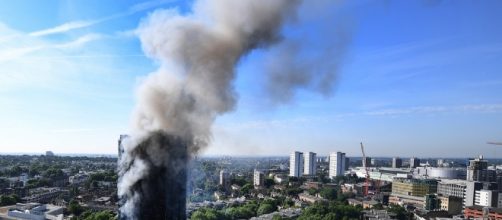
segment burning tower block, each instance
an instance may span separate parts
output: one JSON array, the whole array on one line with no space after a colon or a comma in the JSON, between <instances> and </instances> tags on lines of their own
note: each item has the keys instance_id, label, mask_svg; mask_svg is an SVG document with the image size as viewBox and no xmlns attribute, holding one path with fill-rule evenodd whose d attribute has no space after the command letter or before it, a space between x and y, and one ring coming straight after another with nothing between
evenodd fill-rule
<instances>
[{"instance_id":1,"label":"burning tower block","mask_svg":"<svg viewBox=\"0 0 502 220\"><path fill-rule=\"evenodd\" d=\"M163 219L175 220L180 219L186 219L186 195L187 165L189 158L187 149L188 145L186 141L179 137L160 132L155 132L136 146L127 156L131 158L131 163L119 163L119 169L125 171L125 173L129 172L135 160L141 160L147 168L145 173L141 177L132 183L127 193L121 196L119 219L148 219L150 220ZM121 136L121 140L119 140L119 161L124 157L123 140L128 136ZM123 207L128 201L131 205L126 208L131 210L124 210ZM123 177L119 176L119 183Z\"/></svg>"}]
</instances>

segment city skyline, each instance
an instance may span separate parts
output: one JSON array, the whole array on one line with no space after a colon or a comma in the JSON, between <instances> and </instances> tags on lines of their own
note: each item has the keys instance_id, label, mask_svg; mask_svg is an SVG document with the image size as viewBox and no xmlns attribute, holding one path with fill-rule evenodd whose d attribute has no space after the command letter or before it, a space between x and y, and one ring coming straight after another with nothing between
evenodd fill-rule
<instances>
[{"instance_id":1,"label":"city skyline","mask_svg":"<svg viewBox=\"0 0 502 220\"><path fill-rule=\"evenodd\" d=\"M485 1L481 3L440 1L429 5L422 1L381 3L370 1L331 3L327 1L319 1L313 4L302 4L296 23L287 24L283 31L285 36L294 37L307 32L306 42L315 42L307 53L313 53L338 35L326 30L341 31L346 38L334 57L337 76L334 87L323 95L311 90L308 85L293 93L290 102L274 102L266 97L262 88L264 84L263 66L268 57L275 51L255 50L238 63L235 87L239 100L234 111L217 119L213 127L212 142L201 155L286 156L292 151L315 152L320 156L339 151L351 156L360 155L359 142L364 141L368 157L474 157L480 154L493 158L502 157L502 148L492 145L486 145L486 141L502 141L502 75L498 72L502 67L499 61L502 55L502 15L496 10L502 6L501 1ZM61 2L57 1L37 2L16 1L4 3L0 11L0 87L1 154L52 151L56 154L116 154L118 136L129 132L137 85L147 74L158 68L158 63L145 56L135 33L142 20L155 11L163 9L177 10L182 14L189 14L192 1L123 1L119 2L83 1ZM322 19L310 15L313 10L321 14Z\"/></svg>"}]
</instances>

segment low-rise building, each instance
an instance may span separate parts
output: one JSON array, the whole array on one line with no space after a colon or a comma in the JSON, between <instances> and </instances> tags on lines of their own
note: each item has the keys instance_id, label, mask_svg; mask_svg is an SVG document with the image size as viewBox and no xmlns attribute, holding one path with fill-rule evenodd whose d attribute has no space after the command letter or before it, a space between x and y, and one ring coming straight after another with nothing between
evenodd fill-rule
<instances>
[{"instance_id":1,"label":"low-rise building","mask_svg":"<svg viewBox=\"0 0 502 220\"><path fill-rule=\"evenodd\" d=\"M300 193L298 196L299 200L302 201L313 204L313 203L320 202L324 202L328 200L321 198L315 196L309 195L305 193Z\"/></svg>"},{"instance_id":2,"label":"low-rise building","mask_svg":"<svg viewBox=\"0 0 502 220\"><path fill-rule=\"evenodd\" d=\"M9 208L7 215L8 217L16 219L42 220L48 219L53 220L59 219L63 219L64 207L56 206L48 204L32 203L28 203L24 204L19 202L15 207Z\"/></svg>"},{"instance_id":3,"label":"low-rise building","mask_svg":"<svg viewBox=\"0 0 502 220\"><path fill-rule=\"evenodd\" d=\"M464 217L467 219L502 219L502 209L498 208L493 208L478 206L469 206L464 208Z\"/></svg>"},{"instance_id":4,"label":"low-rise building","mask_svg":"<svg viewBox=\"0 0 502 220\"><path fill-rule=\"evenodd\" d=\"M463 205L462 201L463 199L458 197L452 196L439 196L440 201L441 201L440 205L441 207L440 209L444 211L446 211L451 215L457 215L461 213L463 209Z\"/></svg>"}]
</instances>

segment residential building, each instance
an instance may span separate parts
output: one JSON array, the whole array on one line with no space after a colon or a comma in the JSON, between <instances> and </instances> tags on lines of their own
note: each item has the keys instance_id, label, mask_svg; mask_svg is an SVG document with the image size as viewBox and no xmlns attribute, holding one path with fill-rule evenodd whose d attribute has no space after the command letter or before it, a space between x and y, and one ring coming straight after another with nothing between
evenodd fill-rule
<instances>
[{"instance_id":1,"label":"residential building","mask_svg":"<svg viewBox=\"0 0 502 220\"><path fill-rule=\"evenodd\" d=\"M350 164L350 160L349 157L345 157L345 171L348 171L349 169Z\"/></svg>"},{"instance_id":2,"label":"residential building","mask_svg":"<svg viewBox=\"0 0 502 220\"><path fill-rule=\"evenodd\" d=\"M221 170L220 173L219 180L219 184L224 187L225 190L229 190L231 180L230 179L230 173L226 170Z\"/></svg>"},{"instance_id":3,"label":"residential building","mask_svg":"<svg viewBox=\"0 0 502 220\"><path fill-rule=\"evenodd\" d=\"M316 173L317 160L316 159L316 153L311 152L308 152L304 153L304 168L303 175L315 175Z\"/></svg>"},{"instance_id":4,"label":"residential building","mask_svg":"<svg viewBox=\"0 0 502 220\"><path fill-rule=\"evenodd\" d=\"M264 171L262 171L255 169L254 172L254 176L253 180L254 186L264 186L264 182L265 176L263 172Z\"/></svg>"},{"instance_id":5,"label":"residential building","mask_svg":"<svg viewBox=\"0 0 502 220\"><path fill-rule=\"evenodd\" d=\"M479 190L475 191L475 205L486 207L495 207L495 209L498 205L498 191L494 190L490 190L482 189L484 190Z\"/></svg>"},{"instance_id":6,"label":"residential building","mask_svg":"<svg viewBox=\"0 0 502 220\"><path fill-rule=\"evenodd\" d=\"M420 159L415 157L411 157L410 160L410 168L415 168L420 166Z\"/></svg>"},{"instance_id":7,"label":"residential building","mask_svg":"<svg viewBox=\"0 0 502 220\"><path fill-rule=\"evenodd\" d=\"M437 167L442 167L444 163L444 159L438 159L437 162Z\"/></svg>"},{"instance_id":8,"label":"residential building","mask_svg":"<svg viewBox=\"0 0 502 220\"><path fill-rule=\"evenodd\" d=\"M303 153L301 152L296 151L290 154L290 173L289 175L293 177L301 177L303 173Z\"/></svg>"},{"instance_id":9,"label":"residential building","mask_svg":"<svg viewBox=\"0 0 502 220\"><path fill-rule=\"evenodd\" d=\"M470 206L474 206L475 204L475 193L478 189L479 190L483 189L483 184L480 182L466 181L466 187L464 195L463 206L464 208Z\"/></svg>"},{"instance_id":10,"label":"residential building","mask_svg":"<svg viewBox=\"0 0 502 220\"><path fill-rule=\"evenodd\" d=\"M346 162L345 157L345 153L339 152L332 152L334 153L330 153L329 166L329 175L328 173L329 178L333 178L337 176L343 176L345 171L345 164Z\"/></svg>"},{"instance_id":11,"label":"residential building","mask_svg":"<svg viewBox=\"0 0 502 220\"><path fill-rule=\"evenodd\" d=\"M490 207L498 207L498 184L494 182L479 182L467 181L467 187L464 195L464 208L470 206L478 205ZM492 191L490 192L487 191Z\"/></svg>"},{"instance_id":12,"label":"residential building","mask_svg":"<svg viewBox=\"0 0 502 220\"><path fill-rule=\"evenodd\" d=\"M372 166L371 163L372 158L371 157L367 157L364 159L363 157L362 162L362 166L365 167L370 167Z\"/></svg>"},{"instance_id":13,"label":"residential building","mask_svg":"<svg viewBox=\"0 0 502 220\"><path fill-rule=\"evenodd\" d=\"M402 166L402 159L398 157L394 157L392 160L392 168L401 168Z\"/></svg>"},{"instance_id":14,"label":"residential building","mask_svg":"<svg viewBox=\"0 0 502 220\"><path fill-rule=\"evenodd\" d=\"M371 161L370 166L374 167L378 167L379 165L378 160L374 158L371 158Z\"/></svg>"}]
</instances>

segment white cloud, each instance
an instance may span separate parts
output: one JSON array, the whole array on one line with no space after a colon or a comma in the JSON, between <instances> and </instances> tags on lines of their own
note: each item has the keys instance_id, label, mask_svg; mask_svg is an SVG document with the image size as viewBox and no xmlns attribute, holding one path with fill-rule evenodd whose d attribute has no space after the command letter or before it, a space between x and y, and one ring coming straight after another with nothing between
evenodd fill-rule
<instances>
[{"instance_id":1,"label":"white cloud","mask_svg":"<svg viewBox=\"0 0 502 220\"><path fill-rule=\"evenodd\" d=\"M66 23L63 24L55 27L33 32L28 35L37 37L42 36L59 33L67 32L71 30L87 27L95 24L99 22L98 20L95 20L91 21L74 21Z\"/></svg>"},{"instance_id":2,"label":"white cloud","mask_svg":"<svg viewBox=\"0 0 502 220\"><path fill-rule=\"evenodd\" d=\"M122 17L128 16L152 8L157 7L164 4L175 2L175 0L155 0L151 1L148 1L136 4L130 7L127 11L115 14L101 18L93 20L72 21L50 28L33 32L29 34L30 36L37 37L55 34L63 33L74 30L88 27L104 22Z\"/></svg>"}]
</instances>

